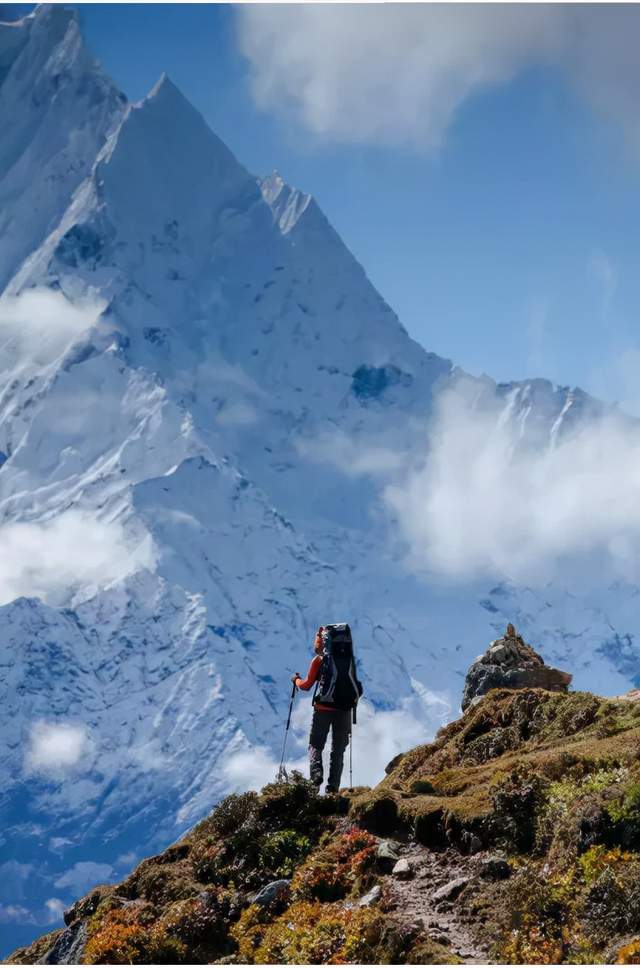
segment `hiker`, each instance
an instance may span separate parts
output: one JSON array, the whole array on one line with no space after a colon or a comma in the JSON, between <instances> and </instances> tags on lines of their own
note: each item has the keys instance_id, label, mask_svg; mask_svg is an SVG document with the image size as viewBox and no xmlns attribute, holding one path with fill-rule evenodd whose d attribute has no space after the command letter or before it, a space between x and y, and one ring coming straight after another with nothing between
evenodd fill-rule
<instances>
[{"instance_id":1,"label":"hiker","mask_svg":"<svg viewBox=\"0 0 640 968\"><path fill-rule=\"evenodd\" d=\"M331 728L332 740L329 775L325 793L330 794L338 792L343 768L344 753L349 742L357 703L362 693L362 686L356 675L351 632L347 624L319 626L315 637L314 646L315 655L311 662L306 678L302 679L299 672L292 675L292 681L297 688L307 692L315 683L313 702L313 715L309 740L310 778L319 791L323 781L323 763L322 754Z\"/></svg>"}]
</instances>

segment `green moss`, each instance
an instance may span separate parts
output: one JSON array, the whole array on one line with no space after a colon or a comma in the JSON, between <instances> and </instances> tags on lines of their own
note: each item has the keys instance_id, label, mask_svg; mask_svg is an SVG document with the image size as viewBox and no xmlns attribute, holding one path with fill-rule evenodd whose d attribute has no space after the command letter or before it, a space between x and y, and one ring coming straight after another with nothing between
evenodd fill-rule
<instances>
[{"instance_id":1,"label":"green moss","mask_svg":"<svg viewBox=\"0 0 640 968\"><path fill-rule=\"evenodd\" d=\"M429 795L437 793L437 791L433 784L430 780L422 779L417 779L411 783L409 790L413 796L420 795Z\"/></svg>"},{"instance_id":2,"label":"green moss","mask_svg":"<svg viewBox=\"0 0 640 968\"><path fill-rule=\"evenodd\" d=\"M625 787L623 795L611 803L607 805L607 813L614 822L619 823L623 822L635 825L640 826L640 783L636 780L631 782Z\"/></svg>"},{"instance_id":3,"label":"green moss","mask_svg":"<svg viewBox=\"0 0 640 968\"><path fill-rule=\"evenodd\" d=\"M367 830L373 833L383 836L392 833L397 829L399 820L398 805L394 795L378 795L373 791L362 795L352 801L350 813L354 820Z\"/></svg>"},{"instance_id":4,"label":"green moss","mask_svg":"<svg viewBox=\"0 0 640 968\"><path fill-rule=\"evenodd\" d=\"M276 831L267 836L261 844L260 855L260 862L262 866L279 877L291 877L295 869L311 850L312 842L308 837L293 830Z\"/></svg>"}]
</instances>

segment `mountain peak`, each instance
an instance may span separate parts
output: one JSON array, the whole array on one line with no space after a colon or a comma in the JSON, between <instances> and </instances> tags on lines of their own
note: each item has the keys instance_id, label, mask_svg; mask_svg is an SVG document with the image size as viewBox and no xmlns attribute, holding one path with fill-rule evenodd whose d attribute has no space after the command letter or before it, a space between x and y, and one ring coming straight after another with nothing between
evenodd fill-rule
<instances>
[{"instance_id":1,"label":"mountain peak","mask_svg":"<svg viewBox=\"0 0 640 968\"><path fill-rule=\"evenodd\" d=\"M0 292L4 289L26 257L38 247L55 226L68 206L76 189L89 173L98 153L123 113L126 100L84 46L76 12L66 7L44 4L15 24L0 24L0 131L0 208L3 214L3 230L0 234Z\"/></svg>"},{"instance_id":2,"label":"mountain peak","mask_svg":"<svg viewBox=\"0 0 640 968\"><path fill-rule=\"evenodd\" d=\"M29 28L34 22L48 28L55 27L66 27L71 23L79 24L77 11L73 8L58 4L44 3L38 5L29 13L18 19L10 21L0 20L0 27L19 29L25 27Z\"/></svg>"},{"instance_id":3,"label":"mountain peak","mask_svg":"<svg viewBox=\"0 0 640 968\"><path fill-rule=\"evenodd\" d=\"M178 98L191 106L187 99L165 71L163 71L157 81L146 96L140 103L147 101L166 98L167 99Z\"/></svg>"}]
</instances>

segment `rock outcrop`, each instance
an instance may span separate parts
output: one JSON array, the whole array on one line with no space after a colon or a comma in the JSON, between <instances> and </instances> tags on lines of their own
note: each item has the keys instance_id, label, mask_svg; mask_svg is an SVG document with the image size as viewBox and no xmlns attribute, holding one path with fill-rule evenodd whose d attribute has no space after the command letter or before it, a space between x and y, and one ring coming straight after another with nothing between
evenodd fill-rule
<instances>
[{"instance_id":1,"label":"rock outcrop","mask_svg":"<svg viewBox=\"0 0 640 968\"><path fill-rule=\"evenodd\" d=\"M466 677L462 701L463 711L491 689L498 688L541 688L555 692L566 692L573 677L569 673L547 666L542 658L517 632L513 624L508 624L504 636L492 642L486 652L477 658L469 669Z\"/></svg>"}]
</instances>

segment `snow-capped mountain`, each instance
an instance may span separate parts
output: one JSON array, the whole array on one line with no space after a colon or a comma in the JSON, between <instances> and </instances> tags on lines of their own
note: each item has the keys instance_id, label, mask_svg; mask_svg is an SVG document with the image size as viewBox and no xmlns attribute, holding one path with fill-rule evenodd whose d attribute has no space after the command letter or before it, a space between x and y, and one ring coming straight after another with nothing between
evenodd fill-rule
<instances>
[{"instance_id":1,"label":"snow-capped mountain","mask_svg":"<svg viewBox=\"0 0 640 968\"><path fill-rule=\"evenodd\" d=\"M382 490L387 474L406 474L423 455L430 418L440 391L462 378L459 369L413 342L310 196L287 186L277 173L261 180L247 172L166 76L139 104L129 104L85 51L74 12L44 5L20 22L0 25L0 394L0 533L5 561L0 567L0 634L3 828L0 900L8 948L39 933L42 923L93 881L118 876L138 856L173 839L234 785L259 783L278 761L291 672L304 666L317 624L348 617L354 630L368 702L357 779L365 782L381 770L382 758L429 734L457 707L466 666L511 619L549 660L572 668L576 684L621 693L640 673L633 646L635 589L618 584L597 601L574 598L560 588L536 591L511 584L428 585L407 567ZM604 408L586 395L540 381L504 386L478 379L478 396L494 399L527 447L545 447ZM304 716L300 705L295 758L304 752Z\"/></svg>"}]
</instances>

